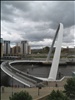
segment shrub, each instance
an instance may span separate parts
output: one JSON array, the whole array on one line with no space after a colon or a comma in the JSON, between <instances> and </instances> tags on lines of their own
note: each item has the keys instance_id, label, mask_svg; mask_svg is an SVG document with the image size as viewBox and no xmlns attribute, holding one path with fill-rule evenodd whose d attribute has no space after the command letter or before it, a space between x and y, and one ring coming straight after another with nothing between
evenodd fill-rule
<instances>
[{"instance_id":1,"label":"shrub","mask_svg":"<svg viewBox=\"0 0 75 100\"><path fill-rule=\"evenodd\" d=\"M24 91L25 92L22 91L20 92L15 93L11 96L13 97L9 97L10 100L32 100L32 98L29 94L28 92Z\"/></svg>"},{"instance_id":2,"label":"shrub","mask_svg":"<svg viewBox=\"0 0 75 100\"><path fill-rule=\"evenodd\" d=\"M64 92L58 91L60 90L54 91L54 89L48 97L47 100L69 100L67 96L62 93Z\"/></svg>"}]
</instances>

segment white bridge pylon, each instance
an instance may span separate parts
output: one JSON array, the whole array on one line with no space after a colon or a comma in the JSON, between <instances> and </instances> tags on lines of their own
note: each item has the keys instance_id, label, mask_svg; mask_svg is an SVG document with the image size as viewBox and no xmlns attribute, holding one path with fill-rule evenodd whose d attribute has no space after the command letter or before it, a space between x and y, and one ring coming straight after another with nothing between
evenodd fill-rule
<instances>
[{"instance_id":1,"label":"white bridge pylon","mask_svg":"<svg viewBox=\"0 0 75 100\"><path fill-rule=\"evenodd\" d=\"M50 56L52 52L53 47L56 39L57 37L57 41L54 55L51 67L48 78L44 78L38 77L37 78L42 80L45 81L56 81L57 74L59 63L61 50L62 43L63 35L63 25L64 24L60 23L56 31L55 36L54 38L50 49L46 60L44 63L49 63Z\"/></svg>"},{"instance_id":2,"label":"white bridge pylon","mask_svg":"<svg viewBox=\"0 0 75 100\"><path fill-rule=\"evenodd\" d=\"M48 80L52 80L50 79L55 80L56 80L57 74L59 63L61 51L62 42L63 36L63 25L64 24L60 23L56 32L53 42L48 55L46 61L48 62L53 48L56 38L57 38L57 42L55 51L52 63L51 68L49 75ZM57 37L58 35L58 39Z\"/></svg>"}]
</instances>

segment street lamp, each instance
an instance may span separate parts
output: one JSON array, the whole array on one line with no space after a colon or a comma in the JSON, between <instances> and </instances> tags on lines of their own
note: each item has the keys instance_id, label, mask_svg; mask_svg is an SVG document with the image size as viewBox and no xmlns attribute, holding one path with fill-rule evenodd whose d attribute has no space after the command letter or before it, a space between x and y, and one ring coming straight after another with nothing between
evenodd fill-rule
<instances>
[{"instance_id":1,"label":"street lamp","mask_svg":"<svg viewBox=\"0 0 75 100\"><path fill-rule=\"evenodd\" d=\"M44 85L39 83L39 84L36 85L36 86L38 89L38 97L40 94L40 90Z\"/></svg>"},{"instance_id":2,"label":"street lamp","mask_svg":"<svg viewBox=\"0 0 75 100\"><path fill-rule=\"evenodd\" d=\"M41 86L38 86L38 95L39 97L40 93Z\"/></svg>"},{"instance_id":3,"label":"street lamp","mask_svg":"<svg viewBox=\"0 0 75 100\"><path fill-rule=\"evenodd\" d=\"M12 76L12 97L13 95L13 74Z\"/></svg>"}]
</instances>

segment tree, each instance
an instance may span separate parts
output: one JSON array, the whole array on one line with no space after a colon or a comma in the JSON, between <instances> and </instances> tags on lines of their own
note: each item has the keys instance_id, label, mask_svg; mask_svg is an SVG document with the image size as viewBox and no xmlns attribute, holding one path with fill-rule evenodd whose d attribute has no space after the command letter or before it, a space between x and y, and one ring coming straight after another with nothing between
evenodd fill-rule
<instances>
[{"instance_id":1,"label":"tree","mask_svg":"<svg viewBox=\"0 0 75 100\"><path fill-rule=\"evenodd\" d=\"M20 92L15 93L11 96L13 97L9 97L9 100L32 100L32 98L29 94L28 92L24 91L25 92L22 91Z\"/></svg>"},{"instance_id":2,"label":"tree","mask_svg":"<svg viewBox=\"0 0 75 100\"><path fill-rule=\"evenodd\" d=\"M43 48L44 53L48 53L49 51L49 47L45 46L47 47Z\"/></svg>"},{"instance_id":3,"label":"tree","mask_svg":"<svg viewBox=\"0 0 75 100\"><path fill-rule=\"evenodd\" d=\"M55 91L53 90L49 96L48 96L47 100L69 100L69 98L60 91L59 90Z\"/></svg>"},{"instance_id":4,"label":"tree","mask_svg":"<svg viewBox=\"0 0 75 100\"><path fill-rule=\"evenodd\" d=\"M65 91L64 91L68 97L69 96L71 98L75 99L75 78L70 78L72 79L68 79L66 84L64 85Z\"/></svg>"}]
</instances>

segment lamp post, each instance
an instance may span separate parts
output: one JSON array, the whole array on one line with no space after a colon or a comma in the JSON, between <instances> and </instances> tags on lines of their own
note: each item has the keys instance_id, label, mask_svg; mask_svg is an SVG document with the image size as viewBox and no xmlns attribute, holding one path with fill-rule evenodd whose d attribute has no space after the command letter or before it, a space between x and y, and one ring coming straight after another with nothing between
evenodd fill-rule
<instances>
[{"instance_id":1,"label":"lamp post","mask_svg":"<svg viewBox=\"0 0 75 100\"><path fill-rule=\"evenodd\" d=\"M13 74L12 76L12 97L13 95Z\"/></svg>"},{"instance_id":2,"label":"lamp post","mask_svg":"<svg viewBox=\"0 0 75 100\"><path fill-rule=\"evenodd\" d=\"M41 84L37 84L36 86L38 89L38 97L40 94L40 89L42 88Z\"/></svg>"},{"instance_id":3,"label":"lamp post","mask_svg":"<svg viewBox=\"0 0 75 100\"><path fill-rule=\"evenodd\" d=\"M40 90L39 92L39 86L38 89L38 97L39 95Z\"/></svg>"}]
</instances>

